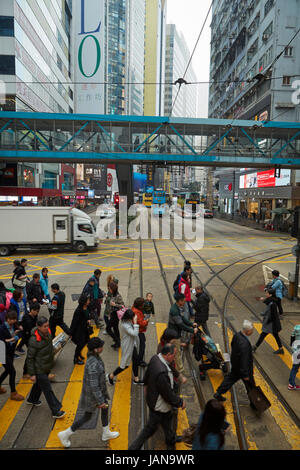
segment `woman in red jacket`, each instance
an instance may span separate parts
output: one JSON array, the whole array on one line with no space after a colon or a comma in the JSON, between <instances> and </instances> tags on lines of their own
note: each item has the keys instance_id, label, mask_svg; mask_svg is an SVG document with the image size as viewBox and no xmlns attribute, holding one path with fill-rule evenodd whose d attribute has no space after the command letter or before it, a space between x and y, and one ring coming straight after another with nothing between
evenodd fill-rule
<instances>
[{"instance_id":1,"label":"woman in red jacket","mask_svg":"<svg viewBox=\"0 0 300 470\"><path fill-rule=\"evenodd\" d=\"M178 292L185 295L185 301L186 299L185 308L185 315L188 320L190 320L191 315L193 318L194 314L191 302L191 290L189 282L189 277L187 272L184 272L181 277L180 282L178 288Z\"/></svg>"},{"instance_id":2,"label":"woman in red jacket","mask_svg":"<svg viewBox=\"0 0 300 470\"><path fill-rule=\"evenodd\" d=\"M144 367L148 366L144 360L144 357L146 341L145 332L146 332L149 320L145 319L143 311L144 303L144 299L140 297L136 298L133 305L132 310L137 316L137 322L139 326L139 338L140 344L138 356L138 362L139 366Z\"/></svg>"}]
</instances>

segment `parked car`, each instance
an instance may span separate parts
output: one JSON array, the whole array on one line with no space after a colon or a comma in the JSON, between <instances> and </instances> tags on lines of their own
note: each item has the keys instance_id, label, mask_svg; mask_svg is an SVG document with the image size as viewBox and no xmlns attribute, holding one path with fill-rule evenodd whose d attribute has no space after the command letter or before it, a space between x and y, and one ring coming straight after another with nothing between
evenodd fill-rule
<instances>
[{"instance_id":1,"label":"parked car","mask_svg":"<svg viewBox=\"0 0 300 470\"><path fill-rule=\"evenodd\" d=\"M204 209L204 218L213 218L213 211L209 209Z\"/></svg>"}]
</instances>

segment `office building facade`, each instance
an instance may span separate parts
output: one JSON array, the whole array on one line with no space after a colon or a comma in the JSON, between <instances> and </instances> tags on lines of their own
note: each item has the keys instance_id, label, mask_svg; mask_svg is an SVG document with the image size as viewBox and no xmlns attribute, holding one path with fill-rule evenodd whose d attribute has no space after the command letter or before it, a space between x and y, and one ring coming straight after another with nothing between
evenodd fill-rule
<instances>
[{"instance_id":1,"label":"office building facade","mask_svg":"<svg viewBox=\"0 0 300 470\"><path fill-rule=\"evenodd\" d=\"M0 32L1 40L0 63L0 77L4 94L1 99L0 107L2 110L30 112L34 111L50 113L66 113L74 111L71 57L70 53L71 43L72 1L57 2L57 0L40 2L36 1L7 0L0 3ZM64 196L74 196L75 170L72 166L62 166L58 164L38 164L30 162L26 163L1 164L1 192L2 203L11 202L13 198L21 202L44 202L61 203ZM37 136L24 127L24 134L19 143L20 147L30 148L37 151L41 145L45 137L50 145L55 145L54 140L59 136ZM6 139L11 138L9 134L4 132L1 136L3 145Z\"/></svg>"}]
</instances>

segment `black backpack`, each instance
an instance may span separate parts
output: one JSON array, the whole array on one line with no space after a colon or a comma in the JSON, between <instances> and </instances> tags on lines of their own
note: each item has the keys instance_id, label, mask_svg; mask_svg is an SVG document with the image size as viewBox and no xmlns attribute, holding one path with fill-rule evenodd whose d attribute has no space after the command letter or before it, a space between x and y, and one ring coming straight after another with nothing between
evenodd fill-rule
<instances>
[{"instance_id":1,"label":"black backpack","mask_svg":"<svg viewBox=\"0 0 300 470\"><path fill-rule=\"evenodd\" d=\"M181 274L178 274L175 281L174 281L173 285L174 295L178 294L178 290L181 276Z\"/></svg>"}]
</instances>

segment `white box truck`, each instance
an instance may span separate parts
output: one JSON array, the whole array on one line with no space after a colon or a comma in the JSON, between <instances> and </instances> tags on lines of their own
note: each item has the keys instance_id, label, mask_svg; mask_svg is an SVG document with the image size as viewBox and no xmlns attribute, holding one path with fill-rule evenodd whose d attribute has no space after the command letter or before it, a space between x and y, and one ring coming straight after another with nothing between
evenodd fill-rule
<instances>
[{"instance_id":1,"label":"white box truck","mask_svg":"<svg viewBox=\"0 0 300 470\"><path fill-rule=\"evenodd\" d=\"M52 248L56 247L61 248L71 248L81 253L92 247L97 247L99 241L95 227L90 216L84 212L75 208L61 207L26 207L4 206L0 208L0 216L2 221L0 232L0 256L7 256L19 248Z\"/></svg>"}]
</instances>

